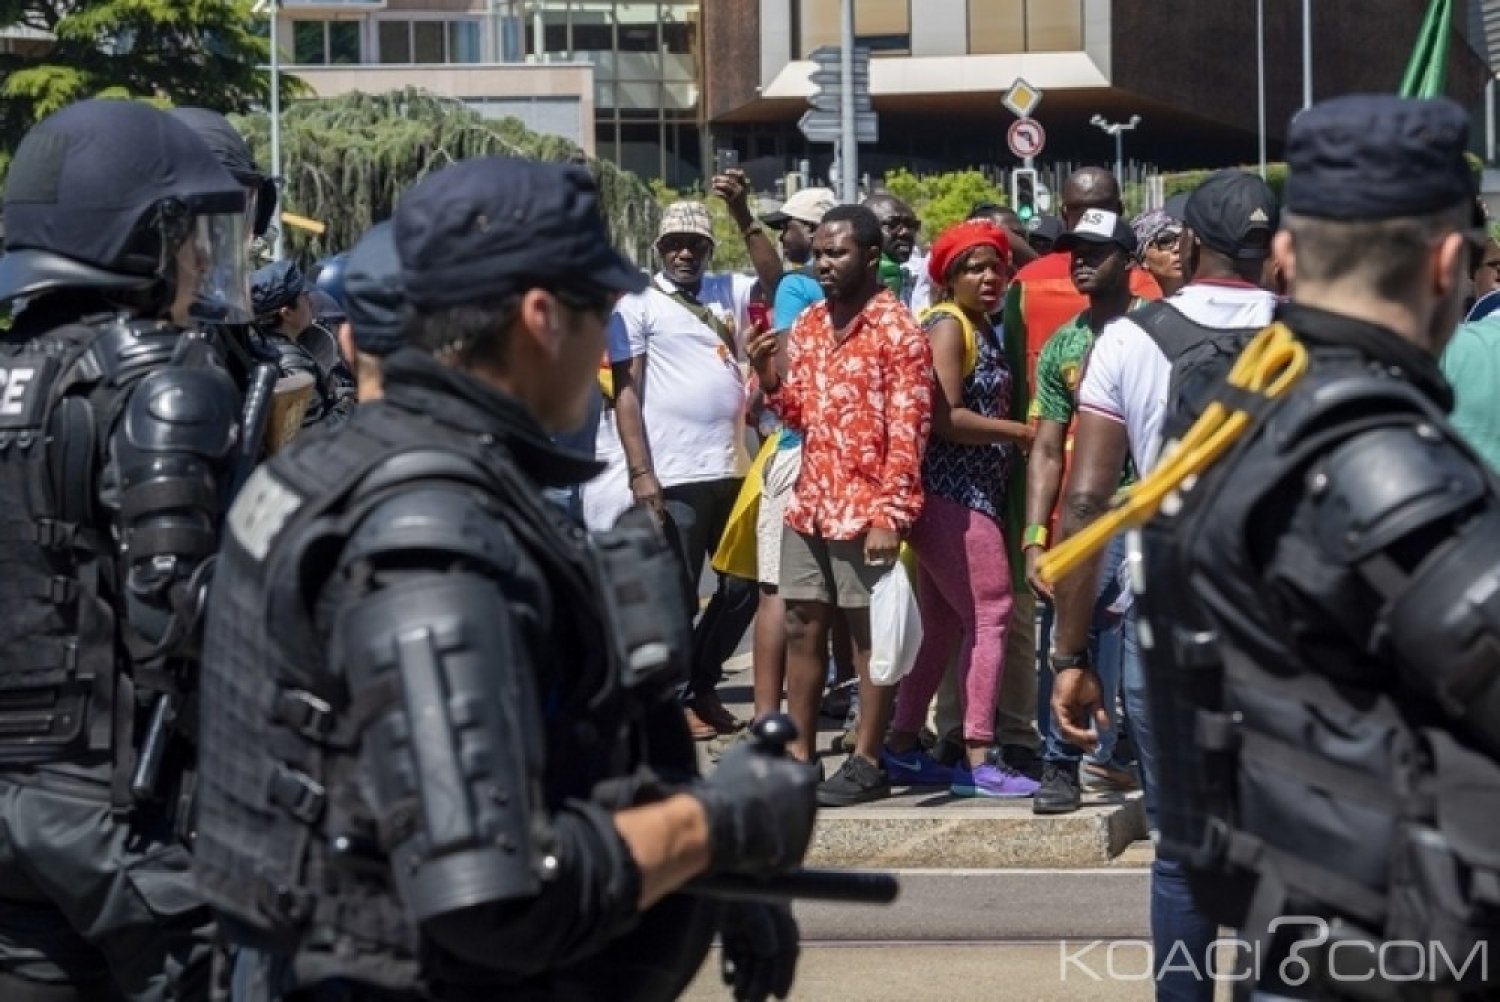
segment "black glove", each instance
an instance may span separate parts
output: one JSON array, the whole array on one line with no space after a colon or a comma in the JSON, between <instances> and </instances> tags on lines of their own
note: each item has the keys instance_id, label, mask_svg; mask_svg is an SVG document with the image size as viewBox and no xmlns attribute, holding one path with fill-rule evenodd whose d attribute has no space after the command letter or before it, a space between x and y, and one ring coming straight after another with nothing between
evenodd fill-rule
<instances>
[{"instance_id":1,"label":"black glove","mask_svg":"<svg viewBox=\"0 0 1500 1002\"><path fill-rule=\"evenodd\" d=\"M808 847L816 816L817 771L811 765L769 753L751 744L737 744L723 756L712 775L693 791L705 808L712 837L710 871L761 876L785 872L799 865Z\"/></svg>"},{"instance_id":2,"label":"black glove","mask_svg":"<svg viewBox=\"0 0 1500 1002\"><path fill-rule=\"evenodd\" d=\"M724 983L733 988L735 1002L762 1002L771 997L785 1000L793 983L800 948L798 928L788 905L745 902L732 902L726 905L721 926L722 953L721 970Z\"/></svg>"}]
</instances>

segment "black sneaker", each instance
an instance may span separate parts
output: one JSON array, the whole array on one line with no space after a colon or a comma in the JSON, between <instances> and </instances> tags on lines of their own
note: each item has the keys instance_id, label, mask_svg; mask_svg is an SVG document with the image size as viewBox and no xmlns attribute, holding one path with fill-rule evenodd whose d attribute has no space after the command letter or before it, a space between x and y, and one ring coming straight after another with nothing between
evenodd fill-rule
<instances>
[{"instance_id":1,"label":"black sneaker","mask_svg":"<svg viewBox=\"0 0 1500 1002\"><path fill-rule=\"evenodd\" d=\"M966 759L966 749L961 730L955 729L936 740L928 750L933 759L941 764L950 768L955 768Z\"/></svg>"},{"instance_id":2,"label":"black sneaker","mask_svg":"<svg viewBox=\"0 0 1500 1002\"><path fill-rule=\"evenodd\" d=\"M1043 760L1039 754L1026 746L1011 744L1002 745L992 764L1003 765L1035 781L1041 781L1043 772Z\"/></svg>"},{"instance_id":3,"label":"black sneaker","mask_svg":"<svg viewBox=\"0 0 1500 1002\"><path fill-rule=\"evenodd\" d=\"M1081 789L1078 762L1044 762L1040 787L1033 797L1032 812L1037 815L1049 815L1070 813L1081 808Z\"/></svg>"},{"instance_id":4,"label":"black sneaker","mask_svg":"<svg viewBox=\"0 0 1500 1002\"><path fill-rule=\"evenodd\" d=\"M817 800L820 807L844 807L888 798L891 794L890 780L886 772L858 755L851 755L837 773L818 787Z\"/></svg>"}]
</instances>

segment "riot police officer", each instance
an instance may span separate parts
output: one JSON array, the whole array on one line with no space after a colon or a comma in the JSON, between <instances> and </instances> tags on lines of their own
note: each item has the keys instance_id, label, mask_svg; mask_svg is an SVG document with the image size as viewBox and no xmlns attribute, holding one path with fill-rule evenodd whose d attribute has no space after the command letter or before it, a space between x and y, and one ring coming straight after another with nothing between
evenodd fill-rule
<instances>
[{"instance_id":1,"label":"riot police officer","mask_svg":"<svg viewBox=\"0 0 1500 1002\"><path fill-rule=\"evenodd\" d=\"M18 304L12 329L0 347L0 819L0 997L10 999L198 999L207 993L213 917L195 894L183 838L192 751L174 720L188 725L202 597L216 547L237 432L236 391L209 339L180 328L197 302L229 314L249 309L242 271L235 268L247 245L244 190L189 128L147 104L89 100L49 115L23 138L9 167L4 194L6 253L0 260L0 299Z\"/></svg>"},{"instance_id":2,"label":"riot police officer","mask_svg":"<svg viewBox=\"0 0 1500 1002\"><path fill-rule=\"evenodd\" d=\"M1358 96L1332 100L1299 114L1289 129L1285 215L1272 249L1292 288L1292 301L1244 351L1210 401L1179 400L1196 422L1182 421L1137 497L1167 499L1145 531L1144 568L1137 576L1153 729L1160 753L1160 854L1183 864L1204 913L1238 929L1263 986L1296 997L1440 999L1493 997L1489 953L1500 940L1500 860L1493 835L1500 781L1500 486L1445 420L1453 397L1435 362L1459 321L1471 253L1484 248L1468 163L1468 115L1453 102ZM1060 671L1068 737L1087 740L1087 712L1098 699L1087 668ZM1206 971L1209 957L1185 958Z\"/></svg>"},{"instance_id":3,"label":"riot police officer","mask_svg":"<svg viewBox=\"0 0 1500 1002\"><path fill-rule=\"evenodd\" d=\"M645 287L645 277L611 249L592 177L576 168L488 157L459 163L424 179L398 205L393 227L408 307L407 345L384 362L385 395L332 434L301 437L256 472L235 504L211 603L204 679L202 772L195 867L231 938L251 947L236 974L245 998L515 999L676 997L692 978L720 926L741 999L786 995L797 953L796 930L785 907L713 904L677 892L700 874L772 875L798 864L812 834L815 776L809 767L743 746L727 754L710 780L697 779L694 751L673 698L689 657L691 587L650 515L591 544L541 493L594 475L598 465L553 447L548 434L577 424L588 401L616 295Z\"/></svg>"},{"instance_id":4,"label":"riot police officer","mask_svg":"<svg viewBox=\"0 0 1500 1002\"><path fill-rule=\"evenodd\" d=\"M312 397L302 421L303 427L321 424L335 426L346 420L356 403L354 379L343 359L335 335L316 322L312 291L300 269L290 259L275 262L256 271L250 280L257 330L263 350L275 358L281 377L304 374L313 380Z\"/></svg>"}]
</instances>

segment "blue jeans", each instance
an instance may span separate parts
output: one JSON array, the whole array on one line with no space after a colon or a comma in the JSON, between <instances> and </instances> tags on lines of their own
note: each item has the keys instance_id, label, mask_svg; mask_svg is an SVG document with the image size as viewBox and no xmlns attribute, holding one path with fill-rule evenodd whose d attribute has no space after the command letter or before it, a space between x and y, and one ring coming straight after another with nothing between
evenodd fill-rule
<instances>
[{"instance_id":1,"label":"blue jeans","mask_svg":"<svg viewBox=\"0 0 1500 1002\"><path fill-rule=\"evenodd\" d=\"M1196 967L1201 976L1209 944L1217 937L1217 926L1198 912L1180 863L1159 858L1152 863L1150 921L1158 975L1156 995L1157 1002L1213 1002L1214 982L1205 976L1196 978L1188 967ZM1133 729L1148 825L1156 830L1157 758L1148 704L1145 672L1138 642L1135 612L1131 610L1119 625L1122 673L1121 680L1124 704ZM1168 964L1181 969L1162 974L1161 967Z\"/></svg>"},{"instance_id":2,"label":"blue jeans","mask_svg":"<svg viewBox=\"0 0 1500 1002\"><path fill-rule=\"evenodd\" d=\"M1124 557L1123 535L1111 543L1102 573L1090 636L1090 651L1102 689L1105 706L1111 725L1109 729L1098 735L1099 742L1096 751L1088 756L1089 761L1100 764L1108 763L1113 756L1118 733L1116 705L1121 684L1123 649L1121 639L1122 619L1107 610L1118 596L1117 574ZM1084 757L1078 748L1060 738L1051 710L1053 675L1049 662L1055 610L1050 603L1038 602L1038 611L1036 652L1038 677L1037 719L1043 742L1043 761L1077 763Z\"/></svg>"}]
</instances>

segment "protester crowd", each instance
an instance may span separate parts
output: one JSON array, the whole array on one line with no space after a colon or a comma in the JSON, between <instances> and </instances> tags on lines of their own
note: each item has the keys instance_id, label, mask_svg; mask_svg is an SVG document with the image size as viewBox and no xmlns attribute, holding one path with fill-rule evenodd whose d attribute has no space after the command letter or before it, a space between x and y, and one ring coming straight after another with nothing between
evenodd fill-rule
<instances>
[{"instance_id":1,"label":"protester crowd","mask_svg":"<svg viewBox=\"0 0 1500 1002\"><path fill-rule=\"evenodd\" d=\"M742 178L730 174L713 181L740 223L758 273L754 278L712 272L714 238L706 204L682 201L666 209L657 242L661 268L647 292L623 298L614 315L595 447L607 470L582 491L589 527L604 528L634 501L654 506L677 532L689 572L696 579L710 555L719 582L696 627L694 683L681 695L693 737L722 740L745 731L713 689L753 616L754 716L786 707L802 733L792 752L812 762L826 750L812 746L821 713L847 724L832 750L852 753L819 795L827 807L887 797L892 787L939 787L963 797L1030 797L1038 813L1068 812L1081 806L1081 779L1107 790L1133 790L1137 785L1127 714L1115 699L1105 742L1084 761L1053 733L1045 659L1053 620L1050 591L1029 570L1055 529L1080 377L1095 334L1127 310L1180 288L1182 220L1159 208L1127 221L1115 177L1087 167L1064 185L1062 215L1023 225L1013 212L987 202L923 246L914 209L886 191L844 207L828 189L803 188L761 221L747 216ZM873 683L871 593L891 573L908 574L921 625L921 643L906 652L898 685ZM1128 598L1113 584L1117 560L1101 592L1094 638L1117 688ZM782 260L767 260L767 228L779 234Z\"/></svg>"}]
</instances>

